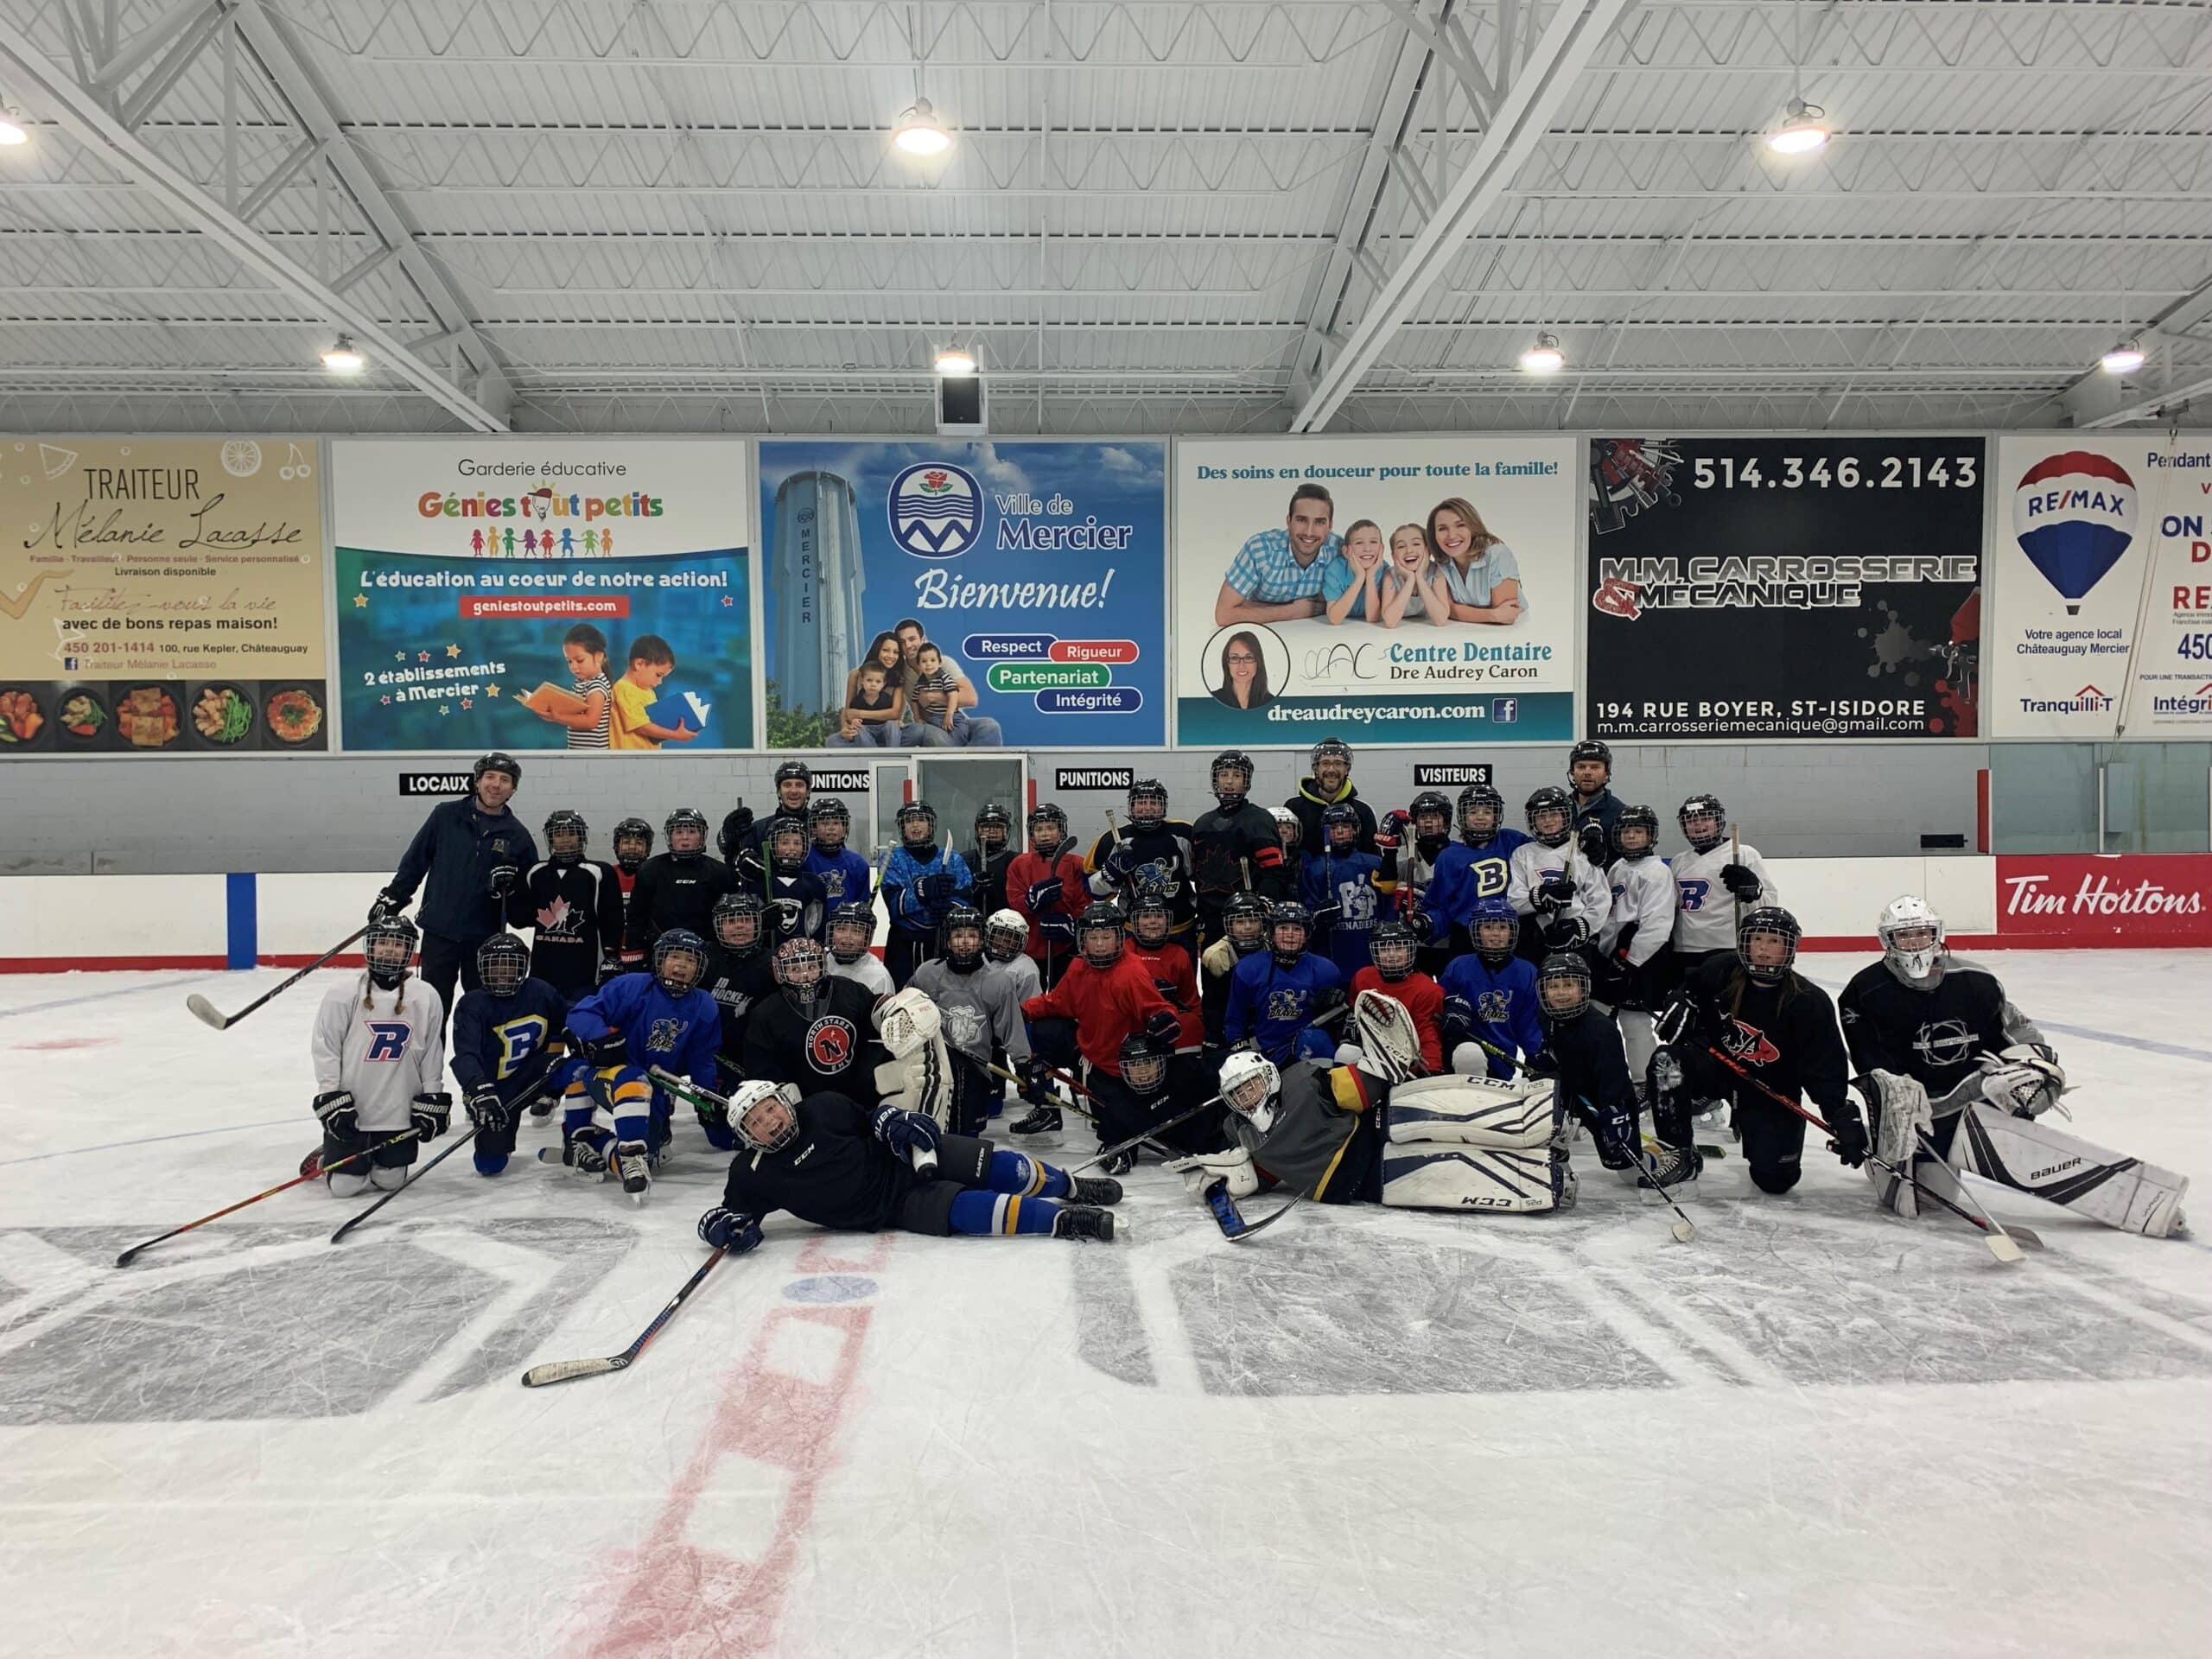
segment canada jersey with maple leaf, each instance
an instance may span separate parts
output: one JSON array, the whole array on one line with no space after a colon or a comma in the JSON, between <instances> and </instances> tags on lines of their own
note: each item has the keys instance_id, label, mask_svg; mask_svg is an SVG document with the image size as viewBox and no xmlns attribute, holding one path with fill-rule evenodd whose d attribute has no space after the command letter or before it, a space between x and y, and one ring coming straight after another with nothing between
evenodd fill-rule
<instances>
[{"instance_id":1,"label":"canada jersey with maple leaf","mask_svg":"<svg viewBox=\"0 0 2212 1659\"><path fill-rule=\"evenodd\" d=\"M534 929L531 972L572 1001L599 984L601 963L618 952L623 938L624 897L613 866L591 859L560 865L549 860L534 864L507 899L506 919L510 927Z\"/></svg>"}]
</instances>

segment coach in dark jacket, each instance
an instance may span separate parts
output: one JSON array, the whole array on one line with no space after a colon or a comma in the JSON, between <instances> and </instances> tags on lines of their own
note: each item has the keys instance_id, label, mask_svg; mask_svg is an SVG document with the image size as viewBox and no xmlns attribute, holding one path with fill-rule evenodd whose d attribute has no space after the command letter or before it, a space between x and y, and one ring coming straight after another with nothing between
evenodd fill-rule
<instances>
[{"instance_id":1,"label":"coach in dark jacket","mask_svg":"<svg viewBox=\"0 0 2212 1659\"><path fill-rule=\"evenodd\" d=\"M484 940L502 928L504 900L540 855L530 831L506 805L519 783L520 764L506 753L493 752L475 761L470 796L434 806L371 909L371 920L403 911L421 885L423 895L416 919L423 935L419 977L438 993L448 1018L453 1011L456 976L465 990L480 988L474 954Z\"/></svg>"}]
</instances>

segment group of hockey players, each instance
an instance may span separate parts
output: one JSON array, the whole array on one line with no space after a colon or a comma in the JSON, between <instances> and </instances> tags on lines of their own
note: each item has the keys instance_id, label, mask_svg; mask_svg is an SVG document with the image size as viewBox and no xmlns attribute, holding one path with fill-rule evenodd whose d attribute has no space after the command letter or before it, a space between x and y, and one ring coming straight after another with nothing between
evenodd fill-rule
<instances>
[{"instance_id":1,"label":"group of hockey players","mask_svg":"<svg viewBox=\"0 0 2212 1659\"><path fill-rule=\"evenodd\" d=\"M1120 1180L1149 1147L1216 1212L1268 1187L1322 1202L1529 1213L1571 1205L1576 1135L1622 1179L1678 1198L1700 1173L1697 1132L1732 1132L1757 1189L1782 1195L1798 1183L1808 1125L1898 1213L1974 1205L1958 1177L1970 1173L2154 1237L2182 1230L2181 1177L2079 1141L2045 1120L2069 1086L2054 1050L1986 969L1948 950L1941 917L1921 898L1896 899L1875 929L1881 951L1834 1002L1795 966L1801 932L1766 866L1712 794L1693 794L1675 812L1685 850L1662 857L1657 812L1615 798L1606 745L1575 744L1564 786L1535 790L1511 829L1501 795L1484 783L1376 815L1351 784L1352 751L1329 739L1283 809L1254 804L1252 758L1230 750L1211 762L1212 809L1177 819L1162 785L1139 779L1104 833L1079 849L1060 807L983 808L957 850L925 802L899 809L896 845L874 866L847 846L850 815L794 760L778 768L773 815L729 814L710 858L702 813L670 814L662 853L639 819L616 826L613 865L591 860L583 818L565 810L546 818L544 857L507 807L521 767L504 753L478 761L472 795L436 808L370 913L363 978L329 994L315 1027L319 1166L334 1192L395 1186L448 1122L444 1011L457 976L450 1063L486 1177L507 1167L524 1116L561 1114L560 1162L643 1200L687 1105L708 1147L732 1160L724 1197L698 1225L715 1247L749 1249L774 1209L830 1227L1112 1239ZM984 1138L1012 1088L1027 1110L1008 1130L1023 1138L1092 1120L1103 1174L1072 1173ZM422 886L419 924L400 913Z\"/></svg>"}]
</instances>

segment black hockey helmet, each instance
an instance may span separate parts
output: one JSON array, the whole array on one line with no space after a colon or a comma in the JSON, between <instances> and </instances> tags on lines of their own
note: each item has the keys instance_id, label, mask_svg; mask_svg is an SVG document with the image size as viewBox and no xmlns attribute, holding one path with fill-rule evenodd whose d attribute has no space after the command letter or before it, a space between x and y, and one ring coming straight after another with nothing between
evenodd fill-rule
<instances>
[{"instance_id":1,"label":"black hockey helmet","mask_svg":"<svg viewBox=\"0 0 2212 1659\"><path fill-rule=\"evenodd\" d=\"M403 915L392 915L370 924L364 934L364 957L371 981L381 988L391 989L403 980L419 944L420 934L414 922Z\"/></svg>"},{"instance_id":2,"label":"black hockey helmet","mask_svg":"<svg viewBox=\"0 0 2212 1659\"><path fill-rule=\"evenodd\" d=\"M841 963L855 963L872 947L876 922L875 912L868 904L854 899L840 904L830 913L825 930L831 956Z\"/></svg>"},{"instance_id":3,"label":"black hockey helmet","mask_svg":"<svg viewBox=\"0 0 2212 1659\"><path fill-rule=\"evenodd\" d=\"M1505 803L1502 794L1490 783L1476 783L1464 787L1458 797L1456 826L1462 839L1470 846L1481 847L1494 840L1503 823ZM1470 821L1472 812L1486 808L1490 815L1486 826Z\"/></svg>"},{"instance_id":4,"label":"black hockey helmet","mask_svg":"<svg viewBox=\"0 0 2212 1659\"><path fill-rule=\"evenodd\" d=\"M1554 1028L1577 1019L1589 1005L1593 993L1593 977L1588 960L1580 951L1557 950L1546 956L1537 973L1539 1013L1545 1025Z\"/></svg>"},{"instance_id":5,"label":"black hockey helmet","mask_svg":"<svg viewBox=\"0 0 2212 1659\"><path fill-rule=\"evenodd\" d=\"M671 856L680 859L688 859L703 855L708 831L706 817L695 808L683 807L671 813L664 822L664 828ZM689 847L679 847L677 840L679 831L696 831L696 843Z\"/></svg>"},{"instance_id":6,"label":"black hockey helmet","mask_svg":"<svg viewBox=\"0 0 2212 1659\"><path fill-rule=\"evenodd\" d=\"M1612 850L1618 857L1636 860L1649 856L1655 851L1658 827L1657 815L1652 808L1644 804L1631 804L1624 807L1612 830L1611 838ZM1641 829L1645 832L1641 846L1630 848L1624 842L1624 833L1632 829Z\"/></svg>"},{"instance_id":7,"label":"black hockey helmet","mask_svg":"<svg viewBox=\"0 0 2212 1659\"><path fill-rule=\"evenodd\" d=\"M957 902L947 908L939 925L939 948L948 963L961 972L971 969L981 962L983 951L985 919L982 912L970 904ZM956 935L972 934L972 941L956 944Z\"/></svg>"},{"instance_id":8,"label":"black hockey helmet","mask_svg":"<svg viewBox=\"0 0 2212 1659\"><path fill-rule=\"evenodd\" d=\"M810 790L811 776L810 768L802 761L792 760L779 764L774 772L772 780L779 807L787 810L804 803L804 792L798 804L785 799L785 785L793 783L799 785L803 791Z\"/></svg>"},{"instance_id":9,"label":"black hockey helmet","mask_svg":"<svg viewBox=\"0 0 2212 1659\"><path fill-rule=\"evenodd\" d=\"M1447 836L1451 832L1452 816L1452 804L1442 793L1433 791L1425 791L1414 796L1407 809L1417 836ZM1425 817L1433 817L1436 821L1434 829L1424 830L1422 822Z\"/></svg>"},{"instance_id":10,"label":"black hockey helmet","mask_svg":"<svg viewBox=\"0 0 2212 1659\"><path fill-rule=\"evenodd\" d=\"M512 785L518 787L522 768L517 760L505 752L493 751L480 757L474 764L471 774L472 789L487 772L497 772L505 774Z\"/></svg>"},{"instance_id":11,"label":"black hockey helmet","mask_svg":"<svg viewBox=\"0 0 2212 1659\"><path fill-rule=\"evenodd\" d=\"M1122 1082L1141 1098L1150 1099L1166 1091L1170 1056L1166 1047L1141 1030L1130 1033L1122 1042L1117 1058Z\"/></svg>"},{"instance_id":12,"label":"black hockey helmet","mask_svg":"<svg viewBox=\"0 0 2212 1659\"><path fill-rule=\"evenodd\" d=\"M1386 981L1394 982L1404 980L1411 974L1419 948L1411 929L1401 921L1392 920L1379 924L1370 937L1370 957L1380 976Z\"/></svg>"},{"instance_id":13,"label":"black hockey helmet","mask_svg":"<svg viewBox=\"0 0 2212 1659\"><path fill-rule=\"evenodd\" d=\"M902 843L916 846L924 845L934 839L938 822L935 810L926 801L918 799L903 804L893 817ZM916 823L924 826L924 834L918 841L908 835L909 828Z\"/></svg>"},{"instance_id":14,"label":"black hockey helmet","mask_svg":"<svg viewBox=\"0 0 2212 1659\"><path fill-rule=\"evenodd\" d=\"M1780 906L1760 905L1746 912L1738 925L1738 954L1746 976L1756 982L1769 984L1783 982L1791 974L1802 929L1791 912ZM1777 938L1781 944L1780 961L1762 963L1754 959L1753 945L1756 939Z\"/></svg>"},{"instance_id":15,"label":"black hockey helmet","mask_svg":"<svg viewBox=\"0 0 2212 1659\"><path fill-rule=\"evenodd\" d=\"M1154 949L1166 943L1172 930L1173 921L1172 911L1164 895L1157 893L1142 893L1135 897L1128 911L1128 931L1146 949Z\"/></svg>"},{"instance_id":16,"label":"black hockey helmet","mask_svg":"<svg viewBox=\"0 0 2212 1659\"><path fill-rule=\"evenodd\" d=\"M1304 954L1312 931L1312 914L1301 902L1287 900L1274 904L1268 912L1266 931L1268 944L1280 966L1293 966ZM1297 931L1297 944L1287 949L1282 942L1283 932L1294 929Z\"/></svg>"},{"instance_id":17,"label":"black hockey helmet","mask_svg":"<svg viewBox=\"0 0 2212 1659\"><path fill-rule=\"evenodd\" d=\"M1516 955L1522 920L1503 893L1494 893L1477 901L1467 925L1477 957L1493 969L1503 967Z\"/></svg>"},{"instance_id":18,"label":"black hockey helmet","mask_svg":"<svg viewBox=\"0 0 2212 1659\"><path fill-rule=\"evenodd\" d=\"M529 950L520 938L510 932L501 931L490 936L478 948L475 957L476 972L483 988L495 996L506 997L517 995L528 975L530 963Z\"/></svg>"},{"instance_id":19,"label":"black hockey helmet","mask_svg":"<svg viewBox=\"0 0 2212 1659\"><path fill-rule=\"evenodd\" d=\"M1077 925L1077 946L1084 961L1095 969L1108 969L1121 958L1124 946L1124 917L1119 906L1106 900L1096 900L1085 906Z\"/></svg>"},{"instance_id":20,"label":"black hockey helmet","mask_svg":"<svg viewBox=\"0 0 2212 1659\"><path fill-rule=\"evenodd\" d=\"M770 823L766 839L771 863L776 874L787 876L798 873L803 867L810 839L807 825L802 818L792 814L776 817Z\"/></svg>"},{"instance_id":21,"label":"black hockey helmet","mask_svg":"<svg viewBox=\"0 0 2212 1659\"><path fill-rule=\"evenodd\" d=\"M1717 795L1702 791L1687 798L1677 810L1677 822L1693 850L1700 854L1712 851L1726 838L1727 813L1725 804ZM1694 830L1692 827L1694 822L1708 820Z\"/></svg>"},{"instance_id":22,"label":"black hockey helmet","mask_svg":"<svg viewBox=\"0 0 2212 1659\"><path fill-rule=\"evenodd\" d=\"M584 857L588 841L588 825L582 814L571 809L558 809L548 816L543 825L549 860L556 864L575 864ZM564 848L562 843L563 836L573 836L573 843Z\"/></svg>"},{"instance_id":23,"label":"black hockey helmet","mask_svg":"<svg viewBox=\"0 0 2212 1659\"><path fill-rule=\"evenodd\" d=\"M1613 756L1609 746L1601 740L1586 739L1573 745L1568 759L1569 772L1576 764L1586 761L1595 761L1605 766L1609 779L1613 765Z\"/></svg>"},{"instance_id":24,"label":"black hockey helmet","mask_svg":"<svg viewBox=\"0 0 2212 1659\"><path fill-rule=\"evenodd\" d=\"M849 833L851 820L849 810L841 799L832 797L812 801L807 810L807 823L812 837L819 842L821 826L833 823Z\"/></svg>"},{"instance_id":25,"label":"black hockey helmet","mask_svg":"<svg viewBox=\"0 0 2212 1659\"><path fill-rule=\"evenodd\" d=\"M1234 951L1239 957L1249 955L1264 947L1267 942L1267 920L1269 910L1268 900L1251 892L1239 892L1230 896L1222 911L1224 931Z\"/></svg>"},{"instance_id":26,"label":"black hockey helmet","mask_svg":"<svg viewBox=\"0 0 2212 1659\"><path fill-rule=\"evenodd\" d=\"M631 816L618 823L613 833L613 842L617 865L626 873L634 873L651 853L654 839L654 831L647 821Z\"/></svg>"},{"instance_id":27,"label":"black hockey helmet","mask_svg":"<svg viewBox=\"0 0 2212 1659\"><path fill-rule=\"evenodd\" d=\"M1069 831L1069 820L1064 809L1055 803L1045 802L1031 809L1026 819L1031 847L1040 855L1048 856L1056 853L1067 839ZM1050 845L1040 844L1039 832L1041 826L1053 831Z\"/></svg>"},{"instance_id":28,"label":"black hockey helmet","mask_svg":"<svg viewBox=\"0 0 2212 1659\"><path fill-rule=\"evenodd\" d=\"M1358 814L1348 803L1338 803L1325 807L1320 815L1325 849L1333 849L1339 845L1335 832L1339 828L1348 828L1352 835L1351 845L1356 847L1360 823Z\"/></svg>"},{"instance_id":29,"label":"black hockey helmet","mask_svg":"<svg viewBox=\"0 0 2212 1659\"><path fill-rule=\"evenodd\" d=\"M1309 766L1317 767L1325 758L1339 760L1349 768L1353 762L1354 753L1351 747L1339 739L1332 737L1322 740L1313 746L1309 753Z\"/></svg>"},{"instance_id":30,"label":"black hockey helmet","mask_svg":"<svg viewBox=\"0 0 2212 1659\"><path fill-rule=\"evenodd\" d=\"M1154 825L1164 822L1167 813L1168 794L1165 785L1154 777L1135 780L1128 792L1128 808L1132 824Z\"/></svg>"},{"instance_id":31,"label":"black hockey helmet","mask_svg":"<svg viewBox=\"0 0 2212 1659\"><path fill-rule=\"evenodd\" d=\"M803 1011L810 1012L821 993L827 969L824 952L820 944L811 938L802 935L786 940L777 947L772 964L773 977L788 999Z\"/></svg>"},{"instance_id":32,"label":"black hockey helmet","mask_svg":"<svg viewBox=\"0 0 2212 1659\"><path fill-rule=\"evenodd\" d=\"M711 912L711 923L717 943L728 952L741 957L757 948L761 940L766 905L763 896L749 889L724 894L717 899Z\"/></svg>"},{"instance_id":33,"label":"black hockey helmet","mask_svg":"<svg viewBox=\"0 0 2212 1659\"><path fill-rule=\"evenodd\" d=\"M707 970L709 953L705 941L696 933L685 929L674 929L662 933L655 942L652 958L653 974L661 988L671 997L680 998L700 985Z\"/></svg>"},{"instance_id":34,"label":"black hockey helmet","mask_svg":"<svg viewBox=\"0 0 2212 1659\"><path fill-rule=\"evenodd\" d=\"M1573 806L1566 791L1555 786L1544 786L1532 792L1527 798L1524 811L1530 836L1545 847L1556 848L1565 844L1572 834ZM1537 828L1540 814L1558 813L1559 823L1555 830L1546 831Z\"/></svg>"},{"instance_id":35,"label":"black hockey helmet","mask_svg":"<svg viewBox=\"0 0 2212 1659\"><path fill-rule=\"evenodd\" d=\"M1007 807L996 803L987 803L976 813L973 827L977 846L988 851L1005 846L1011 838L1012 819ZM995 846L986 842L986 828L997 830Z\"/></svg>"},{"instance_id":36,"label":"black hockey helmet","mask_svg":"<svg viewBox=\"0 0 2212 1659\"><path fill-rule=\"evenodd\" d=\"M1219 753L1212 760L1210 770L1210 786L1224 810L1231 810L1242 805L1249 797L1255 770L1251 756L1243 751L1230 749ZM1234 774L1242 772L1243 784L1224 787L1223 780L1224 772Z\"/></svg>"}]
</instances>

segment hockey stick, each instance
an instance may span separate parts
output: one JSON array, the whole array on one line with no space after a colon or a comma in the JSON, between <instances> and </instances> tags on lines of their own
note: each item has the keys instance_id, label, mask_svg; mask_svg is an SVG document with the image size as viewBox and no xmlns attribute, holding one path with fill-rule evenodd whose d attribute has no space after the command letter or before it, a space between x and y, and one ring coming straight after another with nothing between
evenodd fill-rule
<instances>
[{"instance_id":1,"label":"hockey stick","mask_svg":"<svg viewBox=\"0 0 2212 1659\"><path fill-rule=\"evenodd\" d=\"M719 1248L709 1255L627 1349L613 1356L554 1362L531 1368L519 1379L525 1388L536 1388L587 1376L602 1375L627 1369L728 1252Z\"/></svg>"},{"instance_id":2,"label":"hockey stick","mask_svg":"<svg viewBox=\"0 0 2212 1659\"><path fill-rule=\"evenodd\" d=\"M1687 1243L1694 1241L1696 1236L1694 1225L1673 1197L1671 1190L1658 1179L1656 1160L1639 1147L1637 1150L1637 1162L1650 1189L1656 1192L1673 1211L1677 1219L1670 1226L1670 1233L1676 1242Z\"/></svg>"},{"instance_id":3,"label":"hockey stick","mask_svg":"<svg viewBox=\"0 0 2212 1659\"><path fill-rule=\"evenodd\" d=\"M187 998L188 1011L218 1032L240 1021L325 964L363 938L368 929L367 924L233 1014L223 1014L202 995L195 992Z\"/></svg>"},{"instance_id":4,"label":"hockey stick","mask_svg":"<svg viewBox=\"0 0 2212 1659\"><path fill-rule=\"evenodd\" d=\"M481 1131L481 1125L475 1125L445 1149L415 1171L397 1186L341 1224L327 1242L334 1244L418 1181L445 1160L473 1142ZM522 1111L551 1092L548 1086L556 1071L550 1068L544 1078L515 1102L512 1109L518 1119Z\"/></svg>"},{"instance_id":5,"label":"hockey stick","mask_svg":"<svg viewBox=\"0 0 2212 1659\"><path fill-rule=\"evenodd\" d=\"M1869 1150L1866 1160L1974 1226L1983 1236L1983 1243L1996 1260L2010 1264L2024 1259L2020 1245L2006 1230L1988 1218L1975 1216ZM1825 1121L1745 1070L1717 1047L1708 1046L1707 1052L1741 1079L1826 1135L1834 1134Z\"/></svg>"},{"instance_id":6,"label":"hockey stick","mask_svg":"<svg viewBox=\"0 0 2212 1659\"><path fill-rule=\"evenodd\" d=\"M1152 1136L1187 1122L1220 1102L1223 1096L1217 1095L1183 1112L1154 1125L1148 1131L1104 1148L1095 1157L1081 1164L1071 1166L1065 1172L1071 1175L1078 1174L1148 1141Z\"/></svg>"},{"instance_id":7,"label":"hockey stick","mask_svg":"<svg viewBox=\"0 0 2212 1659\"><path fill-rule=\"evenodd\" d=\"M290 1188L318 1179L328 1173L415 1137L417 1132L410 1128L384 1141L363 1149L326 1166L319 1163L313 1172L301 1174L264 1192L155 1237L128 1248L117 1257L115 1266L121 1268L147 1249L190 1231Z\"/></svg>"},{"instance_id":8,"label":"hockey stick","mask_svg":"<svg viewBox=\"0 0 2212 1659\"><path fill-rule=\"evenodd\" d=\"M2016 1224L2006 1226L1996 1223L1984 1205L1974 1211L1997 1230L2027 1248L2039 1250L2045 1248L2044 1242L2034 1229ZM1916 1135L1924 1154L1950 1171L1961 1198L1967 1198L1971 1193L1963 1178L1967 1172L1954 1168L1936 1146L1925 1128L1916 1127Z\"/></svg>"},{"instance_id":9,"label":"hockey stick","mask_svg":"<svg viewBox=\"0 0 2212 1659\"><path fill-rule=\"evenodd\" d=\"M1256 1222L1246 1222L1231 1195L1228 1192L1225 1179L1217 1179L1207 1186L1204 1198L1224 1238L1232 1243L1243 1243L1276 1223L1302 1201L1304 1194L1294 1194L1289 1200Z\"/></svg>"}]
</instances>

